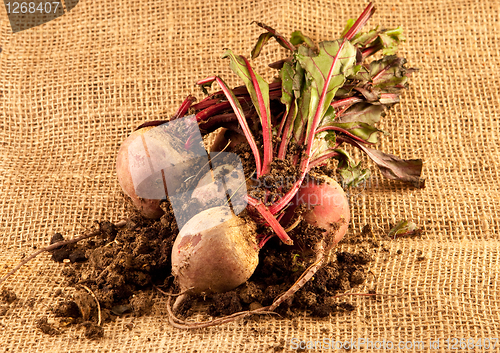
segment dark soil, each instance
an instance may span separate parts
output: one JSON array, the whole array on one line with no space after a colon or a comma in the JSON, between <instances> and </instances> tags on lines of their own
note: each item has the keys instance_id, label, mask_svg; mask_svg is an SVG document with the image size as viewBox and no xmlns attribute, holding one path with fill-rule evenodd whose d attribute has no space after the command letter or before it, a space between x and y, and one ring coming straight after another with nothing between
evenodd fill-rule
<instances>
[{"instance_id":1,"label":"dark soil","mask_svg":"<svg viewBox=\"0 0 500 353\"><path fill-rule=\"evenodd\" d=\"M71 325L78 325L83 328L85 337L95 340L103 335L102 325L97 325L100 316L101 323L109 322L122 315L140 316L149 314L153 306L154 285L166 292L177 293L178 289L171 275L170 252L178 230L168 203L164 203L165 215L158 221L151 221L133 213L124 229L117 229L107 223L99 224L104 233L98 237L54 251L52 255L53 260L64 263L63 272L67 279L67 283L77 290L71 295L62 293L61 300L52 310L59 324L48 324L46 318L40 319L37 325L42 332L52 335L58 334L62 328ZM288 289L311 263L313 255L305 253L300 245L292 247L285 246L275 236L261 249L259 266L248 282L230 292L185 301L179 315L186 318L197 310L197 304L201 302L208 303L207 314L214 316L225 316L239 311L254 309L271 304L276 297ZM336 299L336 295L347 291L365 282L367 274L367 267L372 258L368 249L357 253L341 252L334 254L330 262L325 266L290 300L278 307L277 312L283 319L290 319L305 312L314 317L325 317L354 310L354 306L343 300ZM295 238L299 235L318 234L319 229L300 223L290 234ZM99 299L99 310L95 299L89 290ZM82 254L86 261L81 262Z\"/></svg>"},{"instance_id":2,"label":"dark soil","mask_svg":"<svg viewBox=\"0 0 500 353\"><path fill-rule=\"evenodd\" d=\"M17 299L17 295L11 290L7 289L3 289L0 293L0 300L3 302L7 304L11 304L13 302Z\"/></svg>"},{"instance_id":3,"label":"dark soil","mask_svg":"<svg viewBox=\"0 0 500 353\"><path fill-rule=\"evenodd\" d=\"M51 335L52 336L59 335L60 331L51 324L48 322L48 318L45 316L38 320L37 320L36 324L39 329L45 334Z\"/></svg>"},{"instance_id":4,"label":"dark soil","mask_svg":"<svg viewBox=\"0 0 500 353\"><path fill-rule=\"evenodd\" d=\"M63 273L66 277L67 285L76 287L75 293L62 299L53 310L55 317L60 318L63 325L78 324L85 328L85 337L96 338L102 336L101 328L96 325L100 317L102 323L112 320L121 315L139 315L150 314L153 303L152 298L152 288L153 284L174 288L171 276L170 254L174 239L178 231L171 211L166 208L166 214L158 221L147 220L138 215L132 215L124 228L118 230L110 223L100 223L101 235L83 242L62 247L52 252L52 260L64 263ZM55 235L51 242L63 240L61 235ZM99 300L99 308L94 297Z\"/></svg>"}]
</instances>

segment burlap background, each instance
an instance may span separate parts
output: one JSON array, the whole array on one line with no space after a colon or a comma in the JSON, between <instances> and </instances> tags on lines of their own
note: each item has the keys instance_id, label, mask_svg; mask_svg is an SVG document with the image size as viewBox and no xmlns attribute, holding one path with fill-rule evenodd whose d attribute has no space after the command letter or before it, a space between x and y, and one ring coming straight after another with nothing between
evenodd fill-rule
<instances>
[{"instance_id":1,"label":"burlap background","mask_svg":"<svg viewBox=\"0 0 500 353\"><path fill-rule=\"evenodd\" d=\"M72 328L53 338L36 329L35 320L48 313L59 298L53 296L58 289L70 294L71 289L62 288L61 265L51 262L48 255L39 256L4 284L16 292L18 298L0 318L0 352L274 352L290 350L292 337L302 340L346 340L364 338L374 341L425 341L427 352L429 340L441 339L440 351L446 352L443 339L500 337L499 231L500 223L498 180L500 174L499 121L500 1L459 0L379 0L370 25L404 26L407 38L402 50L411 65L419 68L401 102L385 119L381 127L393 134L384 138L379 148L406 158L424 157L428 188L416 191L382 179L373 167L372 183L360 194L351 198L353 215L351 232L358 232L364 224L371 224L377 237L388 231L390 224L407 217L425 228L425 235L419 239L401 239L383 243L389 251L381 252L370 268L375 275L361 291L375 285L380 293L403 293L399 298L385 297L375 300L359 297L345 299L357 306L354 312L321 320L305 318L291 322L262 317L257 322L235 323L200 331L183 331L171 328L166 321L164 299L157 296L155 314L137 319L126 317L105 326L105 338L97 342L83 338L82 330ZM5 9L0 10L0 167L0 276L36 247L42 247L56 230L70 237L81 233L96 220L116 221L127 216L113 165L119 144L140 122L173 112L187 94L196 92L195 80L219 73L234 85L237 81L220 57L226 47L247 56L261 29L249 22L259 20L287 34L298 28L316 40L337 37L347 19L360 14L366 2L258 0L254 1L209 0L159 1L82 1L68 14L39 27L12 35ZM283 56L281 49L273 42L255 64L258 70L272 76L264 65Z\"/></svg>"}]
</instances>

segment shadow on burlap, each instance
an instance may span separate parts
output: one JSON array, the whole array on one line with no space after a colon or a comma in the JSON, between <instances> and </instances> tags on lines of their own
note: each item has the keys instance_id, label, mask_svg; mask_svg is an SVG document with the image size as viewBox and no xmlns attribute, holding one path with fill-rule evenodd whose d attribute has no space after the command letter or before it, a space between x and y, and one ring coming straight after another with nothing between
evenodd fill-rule
<instances>
[{"instance_id":1,"label":"shadow on burlap","mask_svg":"<svg viewBox=\"0 0 500 353\"><path fill-rule=\"evenodd\" d=\"M292 350L294 339L307 341L329 339L337 341L359 340L406 342L408 351L421 351L420 340L429 351L429 340L440 340L440 351L446 352L445 338L500 338L499 243L500 215L499 92L500 30L498 1L376 1L377 11L368 26L403 26L407 39L401 51L412 67L419 67L401 101L384 119L381 128L392 135L384 137L379 149L407 158L424 158L427 187L418 191L381 178L374 165L366 161L374 173L368 188L351 197L353 218L350 234L358 233L365 224L370 224L377 238L388 232L390 225L402 219L411 219L426 230L420 238L383 241L384 248L371 265L372 276L360 292L376 286L378 292L401 295L376 299L361 297L342 299L355 305L355 311L318 320L305 317L289 321L266 317L198 331L181 331L167 324L164 297L156 297L154 314L139 318L124 317L105 325L105 337L99 341L86 340L80 329L70 328L58 336L43 335L36 327L35 320L47 314L58 299L54 294L63 287L62 265L52 262L47 254L33 260L4 284L19 296L0 318L0 352L248 352L276 352ZM288 35L297 28L318 41L338 36L348 18L359 15L366 4L335 1L263 1L245 2L223 1L136 1L94 2L82 0L70 13L41 26L12 34L4 9L0 13L0 66L0 276L37 247L43 247L56 231L70 237L80 234L96 220L118 221L128 216L113 166L120 143L139 123L173 113L188 93L202 97L193 84L199 79L219 73L233 86L238 82L220 57L225 47L247 56L261 30L250 22L257 19ZM284 52L273 41L254 65L269 80L273 74L265 65L284 56ZM343 249L356 250L357 245L341 245Z\"/></svg>"}]
</instances>

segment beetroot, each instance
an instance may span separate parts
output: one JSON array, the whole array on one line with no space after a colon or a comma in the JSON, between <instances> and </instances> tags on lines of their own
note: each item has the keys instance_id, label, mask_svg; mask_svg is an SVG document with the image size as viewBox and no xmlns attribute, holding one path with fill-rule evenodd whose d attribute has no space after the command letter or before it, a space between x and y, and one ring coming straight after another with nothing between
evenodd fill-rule
<instances>
[{"instance_id":1,"label":"beetroot","mask_svg":"<svg viewBox=\"0 0 500 353\"><path fill-rule=\"evenodd\" d=\"M235 288L248 280L257 266L259 249L256 240L255 225L253 221L243 219L232 214L229 207L220 206L202 211L186 223L181 229L172 249L172 272L176 279L182 292L189 294L198 294L221 293ZM179 297L176 305L185 298Z\"/></svg>"},{"instance_id":2,"label":"beetroot","mask_svg":"<svg viewBox=\"0 0 500 353\"><path fill-rule=\"evenodd\" d=\"M347 231L350 219L350 214L348 201L344 191L340 185L334 180L326 176L322 176L320 181L309 181L302 185L294 200L294 205L304 204L307 208L301 215L306 222L314 226L325 229L323 236L325 243L325 250L329 250L333 247L343 238Z\"/></svg>"},{"instance_id":3,"label":"beetroot","mask_svg":"<svg viewBox=\"0 0 500 353\"><path fill-rule=\"evenodd\" d=\"M208 162L206 153L202 146L202 137L197 127L195 119L191 117L184 117L171 122L164 122L143 127L133 132L122 144L117 156L116 166L118 179L125 194L130 197L137 209L147 218L158 218L164 213L159 205L160 201L165 199L170 192L175 192L183 183L182 177L186 170L192 169L199 162L200 156Z\"/></svg>"},{"instance_id":4,"label":"beetroot","mask_svg":"<svg viewBox=\"0 0 500 353\"><path fill-rule=\"evenodd\" d=\"M134 185L131 169L135 169L144 173L149 173L148 169L139 167L146 165L141 161L145 161L143 155L139 153L129 153L130 145L148 131L152 129L152 126L135 131L123 142L117 155L116 166L118 180L125 194L130 197L135 207L147 218L159 218L164 213L159 205L162 197L154 198L145 198L139 196ZM146 179L149 175L145 175L140 179Z\"/></svg>"}]
</instances>

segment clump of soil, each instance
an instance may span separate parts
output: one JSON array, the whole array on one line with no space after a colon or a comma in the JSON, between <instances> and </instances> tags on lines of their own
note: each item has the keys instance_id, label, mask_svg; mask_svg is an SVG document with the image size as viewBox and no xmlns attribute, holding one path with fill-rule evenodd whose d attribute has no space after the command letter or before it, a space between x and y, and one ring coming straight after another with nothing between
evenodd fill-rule
<instances>
[{"instance_id":1,"label":"clump of soil","mask_svg":"<svg viewBox=\"0 0 500 353\"><path fill-rule=\"evenodd\" d=\"M8 288L4 288L0 293L0 303L4 303L6 305L0 305L0 317L6 315L12 303L13 303L18 299L16 293Z\"/></svg>"},{"instance_id":2,"label":"clump of soil","mask_svg":"<svg viewBox=\"0 0 500 353\"><path fill-rule=\"evenodd\" d=\"M12 303L17 299L17 295L11 290L7 289L3 289L0 293L0 300L7 304L11 304Z\"/></svg>"},{"instance_id":3,"label":"clump of soil","mask_svg":"<svg viewBox=\"0 0 500 353\"><path fill-rule=\"evenodd\" d=\"M96 340L102 338L104 335L104 329L100 326L90 322L85 322L85 323L81 325L85 328L84 333L85 337L89 339Z\"/></svg>"},{"instance_id":4,"label":"clump of soil","mask_svg":"<svg viewBox=\"0 0 500 353\"><path fill-rule=\"evenodd\" d=\"M47 334L52 336L59 335L60 331L56 328L52 324L48 322L48 318L45 316L38 320L37 319L36 326L45 334Z\"/></svg>"}]
</instances>

